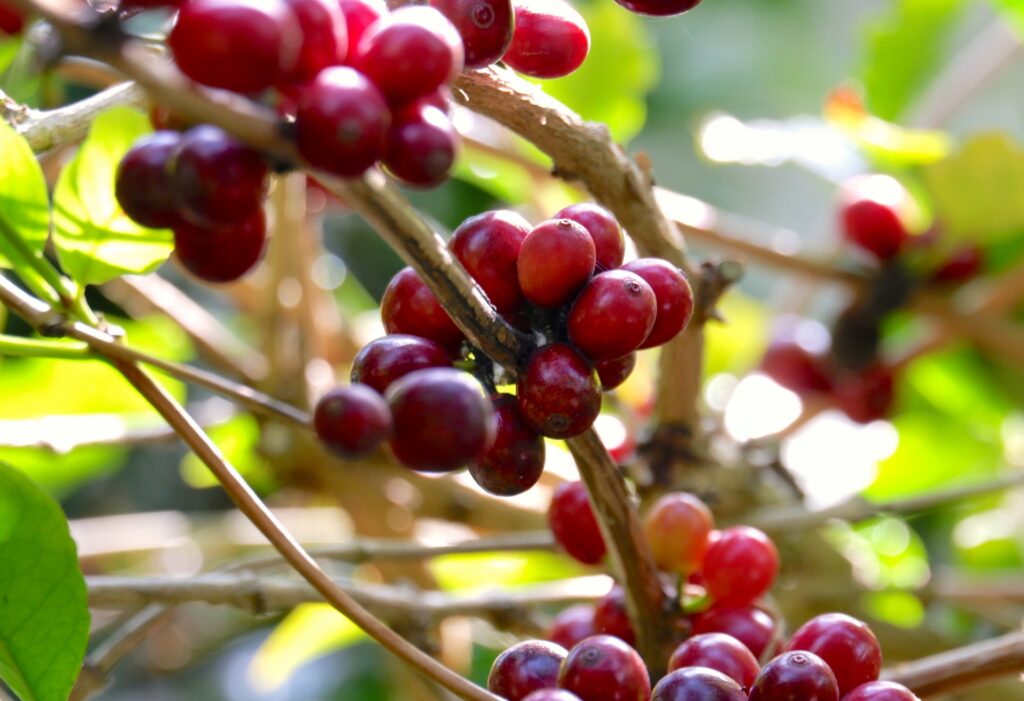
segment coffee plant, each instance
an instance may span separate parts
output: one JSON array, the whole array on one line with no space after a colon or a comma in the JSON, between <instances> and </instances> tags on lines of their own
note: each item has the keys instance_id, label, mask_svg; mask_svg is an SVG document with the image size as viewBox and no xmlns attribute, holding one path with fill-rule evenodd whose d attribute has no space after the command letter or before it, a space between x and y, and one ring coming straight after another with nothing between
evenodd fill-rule
<instances>
[{"instance_id":1,"label":"coffee plant","mask_svg":"<svg viewBox=\"0 0 1024 701\"><path fill-rule=\"evenodd\" d=\"M427 0L0 0L0 695L26 701L165 699L572 701L912 701L923 698L1024 700L1024 544L1019 489L1024 483L1024 133L1020 109L1024 6L1016 0L795 0Z\"/></svg>"}]
</instances>

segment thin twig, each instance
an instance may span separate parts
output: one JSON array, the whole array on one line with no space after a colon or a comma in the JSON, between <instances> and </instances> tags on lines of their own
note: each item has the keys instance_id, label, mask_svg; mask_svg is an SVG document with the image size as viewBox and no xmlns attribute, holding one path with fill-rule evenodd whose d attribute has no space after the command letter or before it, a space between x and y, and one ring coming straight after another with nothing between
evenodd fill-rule
<instances>
[{"instance_id":1,"label":"thin twig","mask_svg":"<svg viewBox=\"0 0 1024 701\"><path fill-rule=\"evenodd\" d=\"M143 108L148 105L148 98L145 92L134 83L124 82L106 89L88 98L54 110L41 111L28 109L24 118L15 124L16 130L24 136L34 151L41 152L62 144L80 140L85 136L96 116L107 109L117 106L127 106Z\"/></svg>"},{"instance_id":2,"label":"thin twig","mask_svg":"<svg viewBox=\"0 0 1024 701\"><path fill-rule=\"evenodd\" d=\"M1024 633L1017 632L905 663L883 671L882 678L903 684L923 698L943 694L1001 676L1021 673L1024 669Z\"/></svg>"}]
</instances>

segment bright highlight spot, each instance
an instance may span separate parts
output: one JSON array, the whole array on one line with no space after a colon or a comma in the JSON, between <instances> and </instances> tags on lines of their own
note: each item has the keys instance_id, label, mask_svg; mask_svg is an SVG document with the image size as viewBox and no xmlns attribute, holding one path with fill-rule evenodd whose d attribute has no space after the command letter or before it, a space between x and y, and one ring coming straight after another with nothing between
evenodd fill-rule
<instances>
[{"instance_id":1,"label":"bright highlight spot","mask_svg":"<svg viewBox=\"0 0 1024 701\"><path fill-rule=\"evenodd\" d=\"M796 420L802 412L802 403L798 395L783 387L764 375L756 373L745 377L734 389L725 408L724 424L727 432L736 440L742 442L765 437L782 431Z\"/></svg>"}]
</instances>

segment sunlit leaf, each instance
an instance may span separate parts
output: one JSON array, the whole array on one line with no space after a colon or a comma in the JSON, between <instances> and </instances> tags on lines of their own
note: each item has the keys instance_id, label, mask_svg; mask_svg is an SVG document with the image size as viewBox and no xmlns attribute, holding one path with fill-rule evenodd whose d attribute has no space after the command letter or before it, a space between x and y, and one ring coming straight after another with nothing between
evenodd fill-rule
<instances>
[{"instance_id":1,"label":"sunlit leaf","mask_svg":"<svg viewBox=\"0 0 1024 701\"><path fill-rule=\"evenodd\" d=\"M1002 10L1009 24L1015 28L1018 32L1024 35L1024 4L1018 0L992 0L993 4Z\"/></svg>"},{"instance_id":2,"label":"sunlit leaf","mask_svg":"<svg viewBox=\"0 0 1024 701\"><path fill-rule=\"evenodd\" d=\"M898 627L912 629L921 625L925 617L925 609L921 600L912 593L903 591L870 592L864 596L863 601L864 607L873 617Z\"/></svg>"},{"instance_id":3,"label":"sunlit leaf","mask_svg":"<svg viewBox=\"0 0 1024 701\"><path fill-rule=\"evenodd\" d=\"M718 309L727 323L710 322L705 328L705 374L709 377L722 372L740 373L749 370L757 364L769 340L770 320L766 309L751 298L735 292L723 297Z\"/></svg>"},{"instance_id":4,"label":"sunlit leaf","mask_svg":"<svg viewBox=\"0 0 1024 701\"><path fill-rule=\"evenodd\" d=\"M583 571L567 558L551 553L510 553L486 554L456 554L435 558L429 564L430 571L436 577L441 588L448 590L476 590L549 581L580 575Z\"/></svg>"},{"instance_id":5,"label":"sunlit leaf","mask_svg":"<svg viewBox=\"0 0 1024 701\"><path fill-rule=\"evenodd\" d=\"M5 122L0 119L0 267L11 268L26 272L31 258L41 259L49 232L50 222L48 195L43 173L28 143Z\"/></svg>"},{"instance_id":6,"label":"sunlit leaf","mask_svg":"<svg viewBox=\"0 0 1024 701\"><path fill-rule=\"evenodd\" d=\"M248 483L259 490L273 483L272 471L258 450L261 428L255 418L247 414L241 414L222 424L209 428L206 433L220 449L229 462L235 467ZM182 460L181 467L183 477L186 483L195 488L211 488L219 486L219 483L206 466L194 453L188 452Z\"/></svg>"}]
</instances>

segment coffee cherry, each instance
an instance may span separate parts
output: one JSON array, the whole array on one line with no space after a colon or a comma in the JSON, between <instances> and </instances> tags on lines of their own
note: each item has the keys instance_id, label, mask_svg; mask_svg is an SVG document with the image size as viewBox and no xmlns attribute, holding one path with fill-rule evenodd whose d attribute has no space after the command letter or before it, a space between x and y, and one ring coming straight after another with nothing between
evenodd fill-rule
<instances>
[{"instance_id":1,"label":"coffee cherry","mask_svg":"<svg viewBox=\"0 0 1024 701\"><path fill-rule=\"evenodd\" d=\"M746 701L747 697L740 685L731 678L714 669L703 666L689 666L671 672L660 680L652 692L651 701Z\"/></svg>"},{"instance_id":2,"label":"coffee cherry","mask_svg":"<svg viewBox=\"0 0 1024 701\"><path fill-rule=\"evenodd\" d=\"M511 0L430 0L429 4L447 17L456 28L461 37L465 52L465 68L481 68L500 60L511 43L513 31L513 10Z\"/></svg>"},{"instance_id":3,"label":"coffee cherry","mask_svg":"<svg viewBox=\"0 0 1024 701\"><path fill-rule=\"evenodd\" d=\"M771 589L779 568L779 556L774 544L764 533L752 527L737 526L723 530L719 538L709 546L704 559L703 575L707 589L714 601L721 605L740 606L748 604Z\"/></svg>"},{"instance_id":4,"label":"coffee cherry","mask_svg":"<svg viewBox=\"0 0 1024 701\"><path fill-rule=\"evenodd\" d=\"M713 527L713 517L709 509L699 498L687 493L676 492L664 495L652 505L643 522L646 539L659 569L686 575L696 572L701 568L709 543L709 535Z\"/></svg>"},{"instance_id":5,"label":"coffee cherry","mask_svg":"<svg viewBox=\"0 0 1024 701\"><path fill-rule=\"evenodd\" d=\"M554 219L542 222L532 229L523 241L518 262L518 279L524 295L532 303L542 307L556 307L568 302L593 274L596 261L596 251L593 240L585 228L570 219Z\"/></svg>"},{"instance_id":6,"label":"coffee cherry","mask_svg":"<svg viewBox=\"0 0 1024 701\"><path fill-rule=\"evenodd\" d=\"M581 563L591 565L599 563L604 557L606 548L601 532L587 495L586 489L581 481L563 483L554 492L548 513L549 524L555 540L568 554Z\"/></svg>"},{"instance_id":7,"label":"coffee cherry","mask_svg":"<svg viewBox=\"0 0 1024 701\"><path fill-rule=\"evenodd\" d=\"M298 22L302 33L302 40L295 66L283 76L283 80L296 83L303 83L314 79L320 71L330 66L342 63L346 59L349 47L346 20L337 0L286 0Z\"/></svg>"},{"instance_id":8,"label":"coffee cherry","mask_svg":"<svg viewBox=\"0 0 1024 701\"><path fill-rule=\"evenodd\" d=\"M718 671L733 680L741 687L748 688L753 684L760 668L757 660L745 645L731 636L721 633L698 634L685 641L676 648L670 659L668 669L671 671L687 667L705 667Z\"/></svg>"},{"instance_id":9,"label":"coffee cherry","mask_svg":"<svg viewBox=\"0 0 1024 701\"><path fill-rule=\"evenodd\" d=\"M862 371L842 376L836 383L833 392L833 397L838 408L844 412L853 421L864 424L889 417L895 400L895 378L893 369L880 363L874 363Z\"/></svg>"},{"instance_id":10,"label":"coffee cherry","mask_svg":"<svg viewBox=\"0 0 1024 701\"><path fill-rule=\"evenodd\" d=\"M453 355L457 353L463 339L463 335L426 284L410 266L395 275L385 290L381 303L381 314L384 326L389 334L409 334L426 338L442 346Z\"/></svg>"},{"instance_id":11,"label":"coffee cherry","mask_svg":"<svg viewBox=\"0 0 1024 701\"><path fill-rule=\"evenodd\" d=\"M601 393L593 368L583 356L569 345L557 343L542 347L530 357L518 380L517 393L520 409L527 422L542 434L554 438L567 438L578 435L589 428L600 413L601 403Z\"/></svg>"},{"instance_id":12,"label":"coffee cherry","mask_svg":"<svg viewBox=\"0 0 1024 701\"><path fill-rule=\"evenodd\" d=\"M882 653L877 639L869 627L861 621L840 613L830 613L814 617L795 632L789 642L788 649L792 651L801 650L813 652L824 660L835 673L840 695L844 695L861 685L878 679L882 663Z\"/></svg>"},{"instance_id":13,"label":"coffee cherry","mask_svg":"<svg viewBox=\"0 0 1024 701\"><path fill-rule=\"evenodd\" d=\"M343 177L359 176L384 155L391 116L384 98L377 88L363 75L350 67L336 66L321 71L315 79L299 91L295 125L296 145L303 158L314 166Z\"/></svg>"},{"instance_id":14,"label":"coffee cherry","mask_svg":"<svg viewBox=\"0 0 1024 701\"><path fill-rule=\"evenodd\" d=\"M516 644L502 652L494 661L487 680L487 687L493 693L510 701L519 701L535 691L556 687L561 664L568 654L566 649L551 642L536 640L530 640Z\"/></svg>"},{"instance_id":15,"label":"coffee cherry","mask_svg":"<svg viewBox=\"0 0 1024 701\"><path fill-rule=\"evenodd\" d=\"M910 236L903 220L908 209L912 207L912 199L901 183L892 177L884 175L867 175L851 178L841 186L839 200L841 220L844 236L850 241L882 261L890 260L901 251Z\"/></svg>"},{"instance_id":16,"label":"coffee cherry","mask_svg":"<svg viewBox=\"0 0 1024 701\"><path fill-rule=\"evenodd\" d=\"M525 697L523 701L582 701L579 697L572 693L561 689L545 689L536 691Z\"/></svg>"},{"instance_id":17,"label":"coffee cherry","mask_svg":"<svg viewBox=\"0 0 1024 701\"><path fill-rule=\"evenodd\" d=\"M177 65L185 75L198 83L243 93L255 93L272 86L295 67L302 41L302 32L294 13L283 0L193 0L183 5L167 40Z\"/></svg>"},{"instance_id":18,"label":"coffee cherry","mask_svg":"<svg viewBox=\"0 0 1024 701\"><path fill-rule=\"evenodd\" d=\"M523 242L531 228L528 222L517 213L507 210L495 210L474 216L464 221L455 231L448 244L452 252L474 280L480 285L498 312L502 314L512 313L521 307L525 299L518 280L517 264Z\"/></svg>"},{"instance_id":19,"label":"coffee cherry","mask_svg":"<svg viewBox=\"0 0 1024 701\"><path fill-rule=\"evenodd\" d=\"M616 585L595 605L594 610L593 624L596 633L610 635L617 637L630 645L635 645L635 633L627 610L625 592L621 586Z\"/></svg>"},{"instance_id":20,"label":"coffee cherry","mask_svg":"<svg viewBox=\"0 0 1024 701\"><path fill-rule=\"evenodd\" d=\"M373 340L362 348L353 361L350 378L353 383L363 383L383 394L394 381L414 371L431 367L451 367L451 357L445 349L438 344L425 338L404 334L392 334Z\"/></svg>"},{"instance_id":21,"label":"coffee cherry","mask_svg":"<svg viewBox=\"0 0 1024 701\"><path fill-rule=\"evenodd\" d=\"M929 280L934 283L947 284L963 283L977 276L984 269L985 257L983 249L975 244L968 244L956 250L937 267L929 276Z\"/></svg>"},{"instance_id":22,"label":"coffee cherry","mask_svg":"<svg viewBox=\"0 0 1024 701\"><path fill-rule=\"evenodd\" d=\"M761 370L778 384L798 394L822 393L829 392L833 386L828 370L825 357L813 352L794 341L778 341L770 345L761 361Z\"/></svg>"},{"instance_id":23,"label":"coffee cherry","mask_svg":"<svg viewBox=\"0 0 1024 701\"><path fill-rule=\"evenodd\" d=\"M0 3L0 33L13 36L19 34L23 31L25 23L25 17L19 9L6 4Z\"/></svg>"},{"instance_id":24,"label":"coffee cherry","mask_svg":"<svg viewBox=\"0 0 1024 701\"><path fill-rule=\"evenodd\" d=\"M138 139L123 158L118 167L115 179L115 195L120 206L131 219L143 226L154 228L172 227L180 220L170 186L169 160L181 141L181 135L172 131L158 131Z\"/></svg>"},{"instance_id":25,"label":"coffee cherry","mask_svg":"<svg viewBox=\"0 0 1024 701\"><path fill-rule=\"evenodd\" d=\"M700 4L701 0L615 0L621 6L635 13L653 16L663 16L676 15L691 10Z\"/></svg>"},{"instance_id":26,"label":"coffee cherry","mask_svg":"<svg viewBox=\"0 0 1024 701\"><path fill-rule=\"evenodd\" d=\"M745 607L716 607L695 615L692 622L694 634L717 633L724 633L742 642L757 659L764 658L766 650L776 641L776 623L767 612L752 606Z\"/></svg>"},{"instance_id":27,"label":"coffee cherry","mask_svg":"<svg viewBox=\"0 0 1024 701\"><path fill-rule=\"evenodd\" d=\"M522 417L515 397L511 395L498 395L493 401L496 429L494 443L477 462L470 465L469 472L478 485L486 491L497 496L512 496L525 492L538 482L543 472L545 461L545 448L543 439Z\"/></svg>"},{"instance_id":28,"label":"coffee cherry","mask_svg":"<svg viewBox=\"0 0 1024 701\"><path fill-rule=\"evenodd\" d=\"M657 315L653 329L639 348L644 349L659 346L674 338L688 323L692 315L694 307L694 299L692 290L686 278L681 271L662 259L654 258L641 258L626 264L621 269L634 273L645 280L653 290L657 301Z\"/></svg>"},{"instance_id":29,"label":"coffee cherry","mask_svg":"<svg viewBox=\"0 0 1024 701\"><path fill-rule=\"evenodd\" d=\"M648 336L654 325L657 312L657 304L654 290L640 277L624 270L613 270L596 275L587 285L573 304L568 320L569 339L585 354L595 360L612 360L623 357L637 349Z\"/></svg>"},{"instance_id":30,"label":"coffee cherry","mask_svg":"<svg viewBox=\"0 0 1024 701\"><path fill-rule=\"evenodd\" d=\"M201 125L190 130L183 135L170 167L173 193L183 218L195 225L208 228L229 227L261 207L266 188L267 163L261 154L245 145L221 129L211 125Z\"/></svg>"},{"instance_id":31,"label":"coffee cherry","mask_svg":"<svg viewBox=\"0 0 1024 701\"><path fill-rule=\"evenodd\" d=\"M425 6L405 6L383 16L367 29L354 50L352 65L362 71L381 91L392 105L402 104L434 91L442 85L453 81L463 69L463 52L462 41L456 29L448 19L434 8Z\"/></svg>"},{"instance_id":32,"label":"coffee cherry","mask_svg":"<svg viewBox=\"0 0 1024 701\"><path fill-rule=\"evenodd\" d=\"M355 49L358 45L367 29L389 11L383 1L375 0L337 0L343 14L346 24L349 51L345 62L350 63L355 53Z\"/></svg>"},{"instance_id":33,"label":"coffee cherry","mask_svg":"<svg viewBox=\"0 0 1024 701\"><path fill-rule=\"evenodd\" d=\"M410 373L392 384L386 394L394 425L394 435L390 442L391 448L399 462L412 469L430 472L447 472L457 470L478 459L494 440L494 426L491 406L478 383L464 372L450 368L429 368Z\"/></svg>"},{"instance_id":34,"label":"coffee cherry","mask_svg":"<svg viewBox=\"0 0 1024 701\"><path fill-rule=\"evenodd\" d=\"M596 254L596 267L598 271L612 270L622 265L625 249L624 239L621 227L611 213L599 205L587 202L574 204L564 208L555 214L553 219L570 219L582 225L594 239Z\"/></svg>"},{"instance_id":35,"label":"coffee cherry","mask_svg":"<svg viewBox=\"0 0 1024 701\"><path fill-rule=\"evenodd\" d=\"M919 697L904 686L898 683L883 681L873 681L857 687L843 697L843 701L920 701Z\"/></svg>"},{"instance_id":36,"label":"coffee cherry","mask_svg":"<svg viewBox=\"0 0 1024 701\"><path fill-rule=\"evenodd\" d=\"M588 55L590 46L590 35L584 18L571 6L562 0L513 0L515 13L513 37L510 46L502 59L508 66L519 72L532 77L548 79L567 75L578 69Z\"/></svg>"},{"instance_id":37,"label":"coffee cherry","mask_svg":"<svg viewBox=\"0 0 1024 701\"><path fill-rule=\"evenodd\" d=\"M392 428L391 414L383 397L375 390L363 384L353 384L328 391L316 404L313 421L315 431L319 439L333 452L350 459L366 456L374 451L391 436Z\"/></svg>"},{"instance_id":38,"label":"coffee cherry","mask_svg":"<svg viewBox=\"0 0 1024 701\"><path fill-rule=\"evenodd\" d=\"M576 604L561 611L555 616L547 638L567 649L570 649L582 640L596 633L594 621L595 615L595 610L593 606L586 604Z\"/></svg>"},{"instance_id":39,"label":"coffee cherry","mask_svg":"<svg viewBox=\"0 0 1024 701\"><path fill-rule=\"evenodd\" d=\"M612 360L595 362L595 366L600 382L602 391L606 392L614 389L621 385L627 379L634 369L637 361L637 353L631 353L620 358Z\"/></svg>"},{"instance_id":40,"label":"coffee cherry","mask_svg":"<svg viewBox=\"0 0 1024 701\"><path fill-rule=\"evenodd\" d=\"M180 221L174 228L175 255L183 267L198 278L211 283L224 283L237 280L252 269L259 261L264 251L266 236L265 218L262 209L257 209L249 218L239 221L234 227L211 230Z\"/></svg>"},{"instance_id":41,"label":"coffee cherry","mask_svg":"<svg viewBox=\"0 0 1024 701\"><path fill-rule=\"evenodd\" d=\"M396 112L388 133L386 149L383 162L389 172L397 178L409 184L420 186L430 186L440 184L447 177L454 163L458 149L459 137L447 115L442 110L425 103L417 102Z\"/></svg>"},{"instance_id":42,"label":"coffee cherry","mask_svg":"<svg viewBox=\"0 0 1024 701\"><path fill-rule=\"evenodd\" d=\"M838 701L839 693L834 674L827 664L818 656L808 651L786 652L772 660L761 670L750 692L749 701Z\"/></svg>"},{"instance_id":43,"label":"coffee cherry","mask_svg":"<svg viewBox=\"0 0 1024 701\"><path fill-rule=\"evenodd\" d=\"M643 661L634 649L618 638L606 635L598 635L583 640L571 650L563 663L559 676L559 686L576 694L585 701L649 701L651 690L649 675Z\"/></svg>"}]
</instances>

